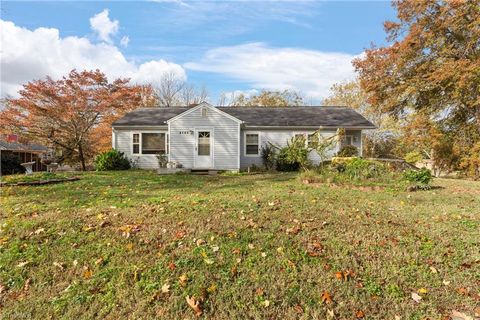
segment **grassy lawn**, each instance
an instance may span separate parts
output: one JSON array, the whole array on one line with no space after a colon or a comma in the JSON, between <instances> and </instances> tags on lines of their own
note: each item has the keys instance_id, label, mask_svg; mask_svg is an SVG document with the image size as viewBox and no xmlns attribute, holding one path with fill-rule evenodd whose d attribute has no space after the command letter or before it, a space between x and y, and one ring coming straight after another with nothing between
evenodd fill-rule
<instances>
[{"instance_id":1,"label":"grassy lawn","mask_svg":"<svg viewBox=\"0 0 480 320\"><path fill-rule=\"evenodd\" d=\"M208 176L159 176L151 172L130 171L82 174L80 181L35 187L1 187L0 227L0 319L195 319L195 312L186 304L186 295L199 300L203 319L397 319L445 319L456 309L473 317L480 302L480 182L436 179L433 184L445 188L411 193L389 189L366 192L361 190L302 184L296 174L276 174Z\"/></svg>"}]
</instances>

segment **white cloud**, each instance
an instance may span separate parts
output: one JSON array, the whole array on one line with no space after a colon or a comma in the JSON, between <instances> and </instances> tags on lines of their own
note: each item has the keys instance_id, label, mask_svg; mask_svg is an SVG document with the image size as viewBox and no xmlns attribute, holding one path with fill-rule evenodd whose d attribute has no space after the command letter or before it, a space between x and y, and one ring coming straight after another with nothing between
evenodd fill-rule
<instances>
[{"instance_id":1,"label":"white cloud","mask_svg":"<svg viewBox=\"0 0 480 320\"><path fill-rule=\"evenodd\" d=\"M138 65L128 60L116 46L104 42L100 43L93 43L85 37L69 37L61 38L58 29L52 28L39 28L34 30L18 27L12 22L0 20L1 82L1 91L0 96L11 95L16 95L22 84L35 79L40 79L47 76L57 79L67 74L71 69L84 70L100 69L110 80L120 77L130 77L134 83L145 83L160 78L165 72L174 72L180 77L186 79L186 72L180 65L160 59L146 62Z\"/></svg>"},{"instance_id":2,"label":"white cloud","mask_svg":"<svg viewBox=\"0 0 480 320\"><path fill-rule=\"evenodd\" d=\"M109 9L104 9L103 11L97 14L90 18L90 25L92 30L97 33L99 39L108 43L112 43L111 37L115 35L118 31L119 27L119 20L110 20L109 15Z\"/></svg>"},{"instance_id":3,"label":"white cloud","mask_svg":"<svg viewBox=\"0 0 480 320\"><path fill-rule=\"evenodd\" d=\"M120 45L124 47L127 47L130 41L129 37L128 36L124 36L120 41Z\"/></svg>"},{"instance_id":4,"label":"white cloud","mask_svg":"<svg viewBox=\"0 0 480 320\"><path fill-rule=\"evenodd\" d=\"M252 87L259 89L279 90L290 89L300 91L309 97L316 99L320 99L328 96L330 87L335 83L354 78L354 70L350 62L357 56L344 53L315 51L295 48L278 48L270 47L263 43L249 43L240 45L227 47L221 47L209 50L199 61L186 63L184 67L191 70L209 72L221 74L249 83Z\"/></svg>"}]
</instances>

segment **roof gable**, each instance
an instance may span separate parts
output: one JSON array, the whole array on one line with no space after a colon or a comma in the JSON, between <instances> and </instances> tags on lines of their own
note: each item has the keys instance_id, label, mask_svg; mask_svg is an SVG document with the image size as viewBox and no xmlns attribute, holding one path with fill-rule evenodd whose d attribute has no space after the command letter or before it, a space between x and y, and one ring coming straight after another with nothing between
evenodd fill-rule
<instances>
[{"instance_id":1,"label":"roof gable","mask_svg":"<svg viewBox=\"0 0 480 320\"><path fill-rule=\"evenodd\" d=\"M166 121L168 123L172 122L199 109L202 108L207 108L215 112L222 114L222 115L239 123L242 123L242 121L234 116L230 115L230 114L223 111L219 108L213 106L205 102L202 102L196 106L185 111Z\"/></svg>"}]
</instances>

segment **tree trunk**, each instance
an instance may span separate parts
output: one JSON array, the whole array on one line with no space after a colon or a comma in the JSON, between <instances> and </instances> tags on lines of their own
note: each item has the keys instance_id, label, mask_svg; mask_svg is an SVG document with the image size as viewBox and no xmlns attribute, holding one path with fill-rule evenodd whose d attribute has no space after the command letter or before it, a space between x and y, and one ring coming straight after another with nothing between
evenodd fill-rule
<instances>
[{"instance_id":1,"label":"tree trunk","mask_svg":"<svg viewBox=\"0 0 480 320\"><path fill-rule=\"evenodd\" d=\"M479 135L480 133L480 106L477 106L476 109L476 116L477 128Z\"/></svg>"},{"instance_id":2,"label":"tree trunk","mask_svg":"<svg viewBox=\"0 0 480 320\"><path fill-rule=\"evenodd\" d=\"M79 156L82 168L82 171L86 171L85 159L84 157L82 145L83 144L79 143L78 148L79 152Z\"/></svg>"}]
</instances>

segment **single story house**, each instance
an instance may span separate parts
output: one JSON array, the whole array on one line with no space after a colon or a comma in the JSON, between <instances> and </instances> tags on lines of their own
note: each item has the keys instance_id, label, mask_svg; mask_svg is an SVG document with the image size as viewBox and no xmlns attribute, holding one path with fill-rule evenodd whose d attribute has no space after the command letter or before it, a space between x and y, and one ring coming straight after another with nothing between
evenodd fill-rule
<instances>
[{"instance_id":1,"label":"single story house","mask_svg":"<svg viewBox=\"0 0 480 320\"><path fill-rule=\"evenodd\" d=\"M201 103L193 107L141 108L127 114L112 124L112 147L122 152L140 168L147 169L158 169L157 154L167 154L169 161L179 163L185 168L203 170L227 170L236 171L254 165L262 167L261 148L268 143L281 146L296 135L304 135L308 144L309 135L319 130L322 136L335 135L338 128L345 128L345 140L330 151L333 156L339 149L341 144L351 144L362 150L362 130L375 129L374 125L353 109L346 107L276 107L272 108L262 107L215 107L207 103ZM310 157L313 162L320 160L317 153L311 152Z\"/></svg>"}]
</instances>

